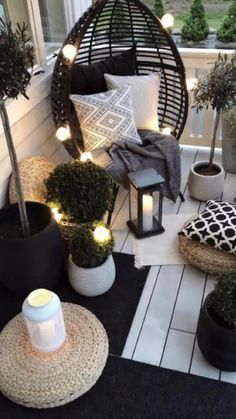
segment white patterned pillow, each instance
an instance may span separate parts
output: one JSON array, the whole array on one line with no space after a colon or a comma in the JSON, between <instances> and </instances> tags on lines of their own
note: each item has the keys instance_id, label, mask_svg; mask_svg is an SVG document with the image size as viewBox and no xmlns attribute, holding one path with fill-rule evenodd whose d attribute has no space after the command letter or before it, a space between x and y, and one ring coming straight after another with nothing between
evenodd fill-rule
<instances>
[{"instance_id":1,"label":"white patterned pillow","mask_svg":"<svg viewBox=\"0 0 236 419\"><path fill-rule=\"evenodd\" d=\"M142 144L141 140L135 126L134 117L132 108L131 87L127 86L118 89L92 95L69 95L74 105L81 128L84 143L85 151L91 151L100 147L108 147L114 142L127 141Z\"/></svg>"},{"instance_id":2,"label":"white patterned pillow","mask_svg":"<svg viewBox=\"0 0 236 419\"><path fill-rule=\"evenodd\" d=\"M224 201L211 201L213 200L207 202L204 211L195 219L185 226L179 234L194 240L214 247L223 250L230 252L228 253L236 254L236 206Z\"/></svg>"}]
</instances>

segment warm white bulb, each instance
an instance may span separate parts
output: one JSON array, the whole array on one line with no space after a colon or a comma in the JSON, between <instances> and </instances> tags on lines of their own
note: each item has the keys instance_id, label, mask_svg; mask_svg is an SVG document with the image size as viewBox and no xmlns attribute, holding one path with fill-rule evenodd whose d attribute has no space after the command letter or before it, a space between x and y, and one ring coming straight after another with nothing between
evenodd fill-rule
<instances>
[{"instance_id":1,"label":"warm white bulb","mask_svg":"<svg viewBox=\"0 0 236 419\"><path fill-rule=\"evenodd\" d=\"M172 129L169 127L165 127L164 129L163 127L162 133L166 135L171 135Z\"/></svg>"},{"instance_id":2,"label":"warm white bulb","mask_svg":"<svg viewBox=\"0 0 236 419\"><path fill-rule=\"evenodd\" d=\"M198 80L195 78L189 78L186 83L187 85L187 90L189 91L194 90L198 83Z\"/></svg>"},{"instance_id":3,"label":"warm white bulb","mask_svg":"<svg viewBox=\"0 0 236 419\"><path fill-rule=\"evenodd\" d=\"M110 230L103 226L99 226L95 228L94 233L94 238L99 242L103 242L109 240L111 236L110 234Z\"/></svg>"},{"instance_id":4,"label":"warm white bulb","mask_svg":"<svg viewBox=\"0 0 236 419\"><path fill-rule=\"evenodd\" d=\"M91 161L93 161L92 153L90 152L85 152L81 154L80 159L82 162Z\"/></svg>"},{"instance_id":5,"label":"warm white bulb","mask_svg":"<svg viewBox=\"0 0 236 419\"><path fill-rule=\"evenodd\" d=\"M56 132L56 136L58 140L62 141L62 142L68 139L69 137L70 139L70 131L69 127L59 127Z\"/></svg>"},{"instance_id":6,"label":"warm white bulb","mask_svg":"<svg viewBox=\"0 0 236 419\"><path fill-rule=\"evenodd\" d=\"M161 19L162 26L165 28L169 28L173 27L174 21L174 17L170 14L166 13L168 14L163 15L163 17Z\"/></svg>"},{"instance_id":7,"label":"warm white bulb","mask_svg":"<svg viewBox=\"0 0 236 419\"><path fill-rule=\"evenodd\" d=\"M58 224L59 223L60 223L62 218L62 214L59 212L58 208L54 207L52 208L51 209L52 213L54 217Z\"/></svg>"},{"instance_id":8,"label":"warm white bulb","mask_svg":"<svg viewBox=\"0 0 236 419\"><path fill-rule=\"evenodd\" d=\"M65 58L71 61L73 61L77 53L77 51L76 47L70 44L68 44L63 47L62 52Z\"/></svg>"}]
</instances>

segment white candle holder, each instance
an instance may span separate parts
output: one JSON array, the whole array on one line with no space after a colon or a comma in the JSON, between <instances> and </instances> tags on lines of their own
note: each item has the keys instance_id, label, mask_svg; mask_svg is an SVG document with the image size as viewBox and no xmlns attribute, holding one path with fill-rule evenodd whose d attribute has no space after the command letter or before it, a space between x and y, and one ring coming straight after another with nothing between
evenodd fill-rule
<instances>
[{"instance_id":1,"label":"white candle holder","mask_svg":"<svg viewBox=\"0 0 236 419\"><path fill-rule=\"evenodd\" d=\"M56 294L51 291L44 289L37 289L30 293L23 303L22 312L25 319L30 340L32 347L37 351L46 353L55 351L61 347L65 341L66 335L60 300Z\"/></svg>"}]
</instances>

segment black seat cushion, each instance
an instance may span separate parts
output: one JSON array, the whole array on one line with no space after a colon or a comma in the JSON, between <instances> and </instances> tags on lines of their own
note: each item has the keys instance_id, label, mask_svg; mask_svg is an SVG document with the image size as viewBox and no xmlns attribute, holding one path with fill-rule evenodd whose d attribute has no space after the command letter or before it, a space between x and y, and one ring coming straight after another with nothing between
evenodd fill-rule
<instances>
[{"instance_id":1,"label":"black seat cushion","mask_svg":"<svg viewBox=\"0 0 236 419\"><path fill-rule=\"evenodd\" d=\"M78 64L74 64L71 74L71 94L93 94L102 92L107 91L106 83L104 77L104 73L123 76L128 75L134 75L136 70L136 58L135 49L134 47L121 53L108 58L102 61L96 62L93 64L88 65Z\"/></svg>"}]
</instances>

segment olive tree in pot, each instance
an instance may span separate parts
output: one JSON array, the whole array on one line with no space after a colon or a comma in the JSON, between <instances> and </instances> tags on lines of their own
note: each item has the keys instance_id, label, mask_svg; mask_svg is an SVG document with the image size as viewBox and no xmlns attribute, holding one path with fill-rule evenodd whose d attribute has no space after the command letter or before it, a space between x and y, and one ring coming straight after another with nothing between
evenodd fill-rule
<instances>
[{"instance_id":1,"label":"olive tree in pot","mask_svg":"<svg viewBox=\"0 0 236 419\"><path fill-rule=\"evenodd\" d=\"M224 171L222 166L214 161L214 155L217 132L222 111L226 111L231 108L236 93L235 84L233 78L233 58L229 60L226 55L219 54L217 59L210 70L203 73L202 77L198 81L197 85L194 89L194 107L199 111L210 106L215 112L215 116L210 151L209 161L202 161L194 163L191 167L188 182L189 191L191 196L202 201L219 198L223 190L224 175Z\"/></svg>"},{"instance_id":2,"label":"olive tree in pot","mask_svg":"<svg viewBox=\"0 0 236 419\"><path fill-rule=\"evenodd\" d=\"M52 288L62 274L64 265L63 244L59 229L52 217L50 209L45 205L32 202L24 202L17 158L11 132L9 120L5 103L7 99L16 99L21 94L28 100L26 90L31 78L31 73L27 70L33 66L34 53L27 36L27 28L25 24L21 26L17 23L17 28L14 32L10 23L1 19L0 24L0 113L9 154L17 196L17 204L10 205L0 210L0 283L12 292L24 295L36 288L40 287Z\"/></svg>"},{"instance_id":3,"label":"olive tree in pot","mask_svg":"<svg viewBox=\"0 0 236 419\"><path fill-rule=\"evenodd\" d=\"M115 266L112 254L112 250L114 246L114 240L111 230L102 223L94 223L81 226L74 232L69 245L70 251L68 270L68 275L69 281L73 289L82 295L91 297L103 294L110 289L115 279Z\"/></svg>"},{"instance_id":4,"label":"olive tree in pot","mask_svg":"<svg viewBox=\"0 0 236 419\"><path fill-rule=\"evenodd\" d=\"M215 290L208 294L202 307L200 313L197 330L197 339L199 347L204 356L211 364L220 369L227 371L236 371L236 272L226 273L219 276L215 285Z\"/></svg>"}]
</instances>

